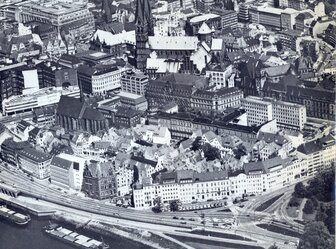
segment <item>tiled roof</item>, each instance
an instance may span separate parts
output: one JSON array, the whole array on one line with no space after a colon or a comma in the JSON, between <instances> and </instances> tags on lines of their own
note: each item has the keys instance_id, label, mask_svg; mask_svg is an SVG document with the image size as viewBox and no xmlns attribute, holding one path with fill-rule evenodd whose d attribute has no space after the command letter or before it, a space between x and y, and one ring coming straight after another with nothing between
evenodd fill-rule
<instances>
[{"instance_id":1,"label":"tiled roof","mask_svg":"<svg viewBox=\"0 0 336 249\"><path fill-rule=\"evenodd\" d=\"M29 159L34 161L38 163L43 162L44 162L50 159L51 157L49 154L39 151L31 147L26 147L24 148L18 152L18 155Z\"/></svg>"},{"instance_id":2,"label":"tiled roof","mask_svg":"<svg viewBox=\"0 0 336 249\"><path fill-rule=\"evenodd\" d=\"M170 36L166 37L160 36L150 36L148 41L149 45L152 50L196 50L198 45L198 38L194 36Z\"/></svg>"},{"instance_id":3,"label":"tiled roof","mask_svg":"<svg viewBox=\"0 0 336 249\"><path fill-rule=\"evenodd\" d=\"M59 168L66 169L64 170L69 170L71 166L72 162L68 160L61 158L57 156L54 156L51 162L51 166L55 166Z\"/></svg>"},{"instance_id":4,"label":"tiled roof","mask_svg":"<svg viewBox=\"0 0 336 249\"><path fill-rule=\"evenodd\" d=\"M85 103L80 100L80 99L62 95L59 102L57 109L57 114L64 116L75 118L79 118L83 108L85 107Z\"/></svg>"}]
</instances>

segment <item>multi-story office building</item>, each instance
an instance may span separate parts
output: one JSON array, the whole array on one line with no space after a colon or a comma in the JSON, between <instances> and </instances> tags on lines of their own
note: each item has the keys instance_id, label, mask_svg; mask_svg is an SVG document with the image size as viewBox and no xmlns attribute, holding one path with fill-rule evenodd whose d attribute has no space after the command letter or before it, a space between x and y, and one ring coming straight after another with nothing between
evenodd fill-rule
<instances>
[{"instance_id":1,"label":"multi-story office building","mask_svg":"<svg viewBox=\"0 0 336 249\"><path fill-rule=\"evenodd\" d=\"M84 168L86 161L84 158L79 157L72 155L61 153L60 155L54 156L50 164L50 172L51 182L56 185L67 189L69 188L77 190L82 190L83 176Z\"/></svg>"},{"instance_id":2,"label":"multi-story office building","mask_svg":"<svg viewBox=\"0 0 336 249\"><path fill-rule=\"evenodd\" d=\"M22 90L24 89L24 77L22 72L25 67L26 63L20 63L16 64L10 65L0 68L0 98L1 104L4 99L10 98L9 97L22 94Z\"/></svg>"},{"instance_id":3,"label":"multi-story office building","mask_svg":"<svg viewBox=\"0 0 336 249\"><path fill-rule=\"evenodd\" d=\"M84 65L79 67L77 72L78 78L78 82L80 86L82 92L88 94L93 94L104 95L108 92L120 88L120 84L121 72L117 67L105 66L101 66L91 67Z\"/></svg>"},{"instance_id":4,"label":"multi-story office building","mask_svg":"<svg viewBox=\"0 0 336 249\"><path fill-rule=\"evenodd\" d=\"M261 123L274 119L276 119L277 127L286 129L297 130L302 130L307 120L306 113L306 107L302 105L282 101L278 101L272 98L264 98L252 96L249 96L242 100L242 107L246 110L248 123L250 125L255 124L259 125Z\"/></svg>"},{"instance_id":5,"label":"multi-story office building","mask_svg":"<svg viewBox=\"0 0 336 249\"><path fill-rule=\"evenodd\" d=\"M305 1L303 0L288 0L288 7L291 8L298 10L304 10L306 7Z\"/></svg>"},{"instance_id":6,"label":"multi-story office building","mask_svg":"<svg viewBox=\"0 0 336 249\"><path fill-rule=\"evenodd\" d=\"M281 14L281 29L286 30L294 29L295 23L295 18L299 13L298 11L293 9L287 8Z\"/></svg>"},{"instance_id":7,"label":"multi-story office building","mask_svg":"<svg viewBox=\"0 0 336 249\"><path fill-rule=\"evenodd\" d=\"M250 20L253 23L255 23L270 27L281 29L281 14L283 10L276 8L268 7L264 7L250 6L249 10Z\"/></svg>"},{"instance_id":8,"label":"multi-story office building","mask_svg":"<svg viewBox=\"0 0 336 249\"><path fill-rule=\"evenodd\" d=\"M253 96L249 96L244 99L241 99L242 107L246 112L247 114L247 121L248 125L260 125L264 123L273 119L272 103L263 101L261 98Z\"/></svg>"},{"instance_id":9,"label":"multi-story office building","mask_svg":"<svg viewBox=\"0 0 336 249\"><path fill-rule=\"evenodd\" d=\"M304 126L307 121L306 111L306 107L303 105L288 102L280 101L276 101L275 99L271 99L265 98L264 100L272 102L273 118L275 118L276 119L278 128L282 128L296 130L301 130L305 127Z\"/></svg>"},{"instance_id":10,"label":"multi-story office building","mask_svg":"<svg viewBox=\"0 0 336 249\"><path fill-rule=\"evenodd\" d=\"M35 21L50 24L60 33L61 30L67 29L77 37L80 36L93 34L94 30L94 17L88 8L84 5L61 3L63 2L53 2L55 3L48 2L44 3L38 2L26 2L17 7L20 14L20 21L24 23Z\"/></svg>"},{"instance_id":11,"label":"multi-story office building","mask_svg":"<svg viewBox=\"0 0 336 249\"><path fill-rule=\"evenodd\" d=\"M80 90L79 90L78 86L72 86L67 88L57 87L47 88L41 89L33 93L17 96L13 96L7 99L4 99L2 103L2 109L3 115L10 115L24 112L33 111L34 109L50 105L57 104L59 101L62 95L79 98L80 94Z\"/></svg>"},{"instance_id":12,"label":"multi-story office building","mask_svg":"<svg viewBox=\"0 0 336 249\"><path fill-rule=\"evenodd\" d=\"M144 75L143 73L137 72L125 72L121 77L121 90L124 92L130 93L138 95L145 95L145 92L146 86L148 83L148 76Z\"/></svg>"},{"instance_id":13,"label":"multi-story office building","mask_svg":"<svg viewBox=\"0 0 336 249\"><path fill-rule=\"evenodd\" d=\"M302 32L298 30L294 30L290 29L291 30L287 30L279 31L278 33L280 40L281 43L283 47L291 49L294 51L296 51L297 45L297 38L301 36Z\"/></svg>"},{"instance_id":14,"label":"multi-story office building","mask_svg":"<svg viewBox=\"0 0 336 249\"><path fill-rule=\"evenodd\" d=\"M204 113L221 112L228 108L232 107L236 107L240 106L240 102L243 97L243 92L237 88L222 88L215 91L197 90L192 94L191 101L191 107Z\"/></svg>"},{"instance_id":15,"label":"multi-story office building","mask_svg":"<svg viewBox=\"0 0 336 249\"><path fill-rule=\"evenodd\" d=\"M76 86L78 85L77 78L77 70L72 68L67 68L57 63L53 62L44 62L46 63L41 63L36 66L37 68L37 72L39 80L39 86L40 88L51 87L62 87L64 83L67 85Z\"/></svg>"},{"instance_id":16,"label":"multi-story office building","mask_svg":"<svg viewBox=\"0 0 336 249\"><path fill-rule=\"evenodd\" d=\"M120 99L121 106L130 108L141 111L146 111L148 107L148 104L146 98L143 96L125 92L121 92L117 95L121 98Z\"/></svg>"},{"instance_id":17,"label":"multi-story office building","mask_svg":"<svg viewBox=\"0 0 336 249\"><path fill-rule=\"evenodd\" d=\"M208 11L215 2L215 0L196 0L195 3L195 5L196 9L202 13L207 13Z\"/></svg>"},{"instance_id":18,"label":"multi-story office building","mask_svg":"<svg viewBox=\"0 0 336 249\"><path fill-rule=\"evenodd\" d=\"M211 8L211 13L217 14L220 15L221 19L221 28L224 29L228 28L235 29L237 28L238 24L238 16L236 11L232 10L227 10L223 9L213 8L212 10Z\"/></svg>"},{"instance_id":19,"label":"multi-story office building","mask_svg":"<svg viewBox=\"0 0 336 249\"><path fill-rule=\"evenodd\" d=\"M17 159L19 167L24 171L39 179L44 179L50 176L50 167L51 157L50 155L43 152L37 150L31 147L26 147L17 152Z\"/></svg>"},{"instance_id":20,"label":"multi-story office building","mask_svg":"<svg viewBox=\"0 0 336 249\"><path fill-rule=\"evenodd\" d=\"M249 22L249 6L243 3L242 2L239 6L238 16L238 20L241 22L245 23Z\"/></svg>"}]
</instances>

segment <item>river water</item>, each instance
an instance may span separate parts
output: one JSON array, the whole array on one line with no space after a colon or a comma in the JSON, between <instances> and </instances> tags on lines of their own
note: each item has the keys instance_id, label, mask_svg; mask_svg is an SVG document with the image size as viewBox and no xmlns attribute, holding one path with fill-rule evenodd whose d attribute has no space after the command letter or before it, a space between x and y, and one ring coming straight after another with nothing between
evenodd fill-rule
<instances>
[{"instance_id":1,"label":"river water","mask_svg":"<svg viewBox=\"0 0 336 249\"><path fill-rule=\"evenodd\" d=\"M47 218L36 217L32 216L32 220L25 226L21 227L4 220L0 217L0 249L70 249L77 248L67 244L63 243L63 242L53 238L43 232L42 228L49 223L49 219ZM103 236L104 241L110 245L110 249L143 249L147 248L144 245L133 242L115 235L111 234L110 237ZM94 239L101 240L101 236L98 234L86 231L81 230L76 232L78 232L89 237ZM61 223L61 225L65 227L70 229L74 229L74 225Z\"/></svg>"}]
</instances>

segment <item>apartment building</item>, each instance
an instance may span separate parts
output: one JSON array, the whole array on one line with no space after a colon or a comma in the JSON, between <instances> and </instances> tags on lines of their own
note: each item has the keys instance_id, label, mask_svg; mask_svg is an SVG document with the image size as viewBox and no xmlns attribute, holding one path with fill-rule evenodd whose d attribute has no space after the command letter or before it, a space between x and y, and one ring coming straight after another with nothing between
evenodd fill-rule
<instances>
[{"instance_id":1,"label":"apartment building","mask_svg":"<svg viewBox=\"0 0 336 249\"><path fill-rule=\"evenodd\" d=\"M43 152L37 150L31 147L26 147L17 152L17 159L19 167L24 171L39 179L44 179L50 176L50 169L51 157L50 155Z\"/></svg>"},{"instance_id":2,"label":"apartment building","mask_svg":"<svg viewBox=\"0 0 336 249\"><path fill-rule=\"evenodd\" d=\"M140 209L148 208L153 206L156 199L160 198L163 204L167 204L174 200L179 200L182 204L206 202L212 200L221 200L225 197L235 199L233 198L254 194L261 194L271 192L303 180L309 177L307 169L307 161L295 157L283 159L277 157L264 161L252 162L244 164L243 169L228 173L227 171L204 172L198 173L191 170L184 170L164 173L160 175L158 181L152 184L136 184L133 191L135 208Z\"/></svg>"},{"instance_id":3,"label":"apartment building","mask_svg":"<svg viewBox=\"0 0 336 249\"><path fill-rule=\"evenodd\" d=\"M230 184L227 173L226 171L210 172L198 173L191 170L183 170L181 171L172 172L161 174L158 184L148 185L138 185L134 190L134 200L135 208L146 208L154 206L154 201L160 196L162 203L168 203L173 200L179 200L183 203L200 202L204 202L208 200L221 200L230 194Z\"/></svg>"},{"instance_id":4,"label":"apartment building","mask_svg":"<svg viewBox=\"0 0 336 249\"><path fill-rule=\"evenodd\" d=\"M138 95L145 95L145 92L146 86L148 83L148 76L145 75L141 72L125 72L121 77L121 90L124 92L126 92Z\"/></svg>"},{"instance_id":5,"label":"apartment building","mask_svg":"<svg viewBox=\"0 0 336 249\"><path fill-rule=\"evenodd\" d=\"M298 157L306 161L307 163L307 172L309 176L312 176L323 170L327 169L333 166L335 162L336 158L336 151L335 138L329 134L329 135L323 137L319 139L308 142L301 145L297 148L298 153Z\"/></svg>"}]
</instances>

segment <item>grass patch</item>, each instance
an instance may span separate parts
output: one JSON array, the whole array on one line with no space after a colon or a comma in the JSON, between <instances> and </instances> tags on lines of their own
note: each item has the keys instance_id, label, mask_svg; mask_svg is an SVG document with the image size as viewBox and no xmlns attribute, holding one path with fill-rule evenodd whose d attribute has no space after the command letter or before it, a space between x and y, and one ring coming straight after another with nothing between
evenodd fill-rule
<instances>
[{"instance_id":1,"label":"grass patch","mask_svg":"<svg viewBox=\"0 0 336 249\"><path fill-rule=\"evenodd\" d=\"M184 243L196 243L201 244L204 246L199 248L208 248L209 244L211 246L216 246L222 248L228 248L247 249L264 249L263 247L257 246L247 245L236 243L227 242L221 241L214 241L205 239L197 238L193 238L180 235L173 235L165 234Z\"/></svg>"},{"instance_id":2,"label":"grass patch","mask_svg":"<svg viewBox=\"0 0 336 249\"><path fill-rule=\"evenodd\" d=\"M257 226L263 229L265 229L271 232L277 233L292 237L300 238L301 236L301 234L299 233L285 228L270 224L257 224Z\"/></svg>"},{"instance_id":3,"label":"grass patch","mask_svg":"<svg viewBox=\"0 0 336 249\"><path fill-rule=\"evenodd\" d=\"M308 214L303 212L303 217L302 217L305 222L314 221L315 219L316 213L317 213L315 210L313 214Z\"/></svg>"},{"instance_id":4,"label":"grass patch","mask_svg":"<svg viewBox=\"0 0 336 249\"><path fill-rule=\"evenodd\" d=\"M285 194L281 194L279 195L278 195L270 199L263 203L255 209L257 210L255 211L259 211L259 212L263 211L269 207L276 201Z\"/></svg>"},{"instance_id":5,"label":"grass patch","mask_svg":"<svg viewBox=\"0 0 336 249\"><path fill-rule=\"evenodd\" d=\"M287 206L286 211L288 215L289 216L295 218L299 217L298 216L298 211L297 213L298 208L296 207L288 207Z\"/></svg>"},{"instance_id":6,"label":"grass patch","mask_svg":"<svg viewBox=\"0 0 336 249\"><path fill-rule=\"evenodd\" d=\"M208 236L216 237L221 238L225 238L229 239L238 240L252 241L252 240L245 237L233 234L223 233L216 232L210 231L199 230L195 230L190 232L189 233L201 235Z\"/></svg>"}]
</instances>

